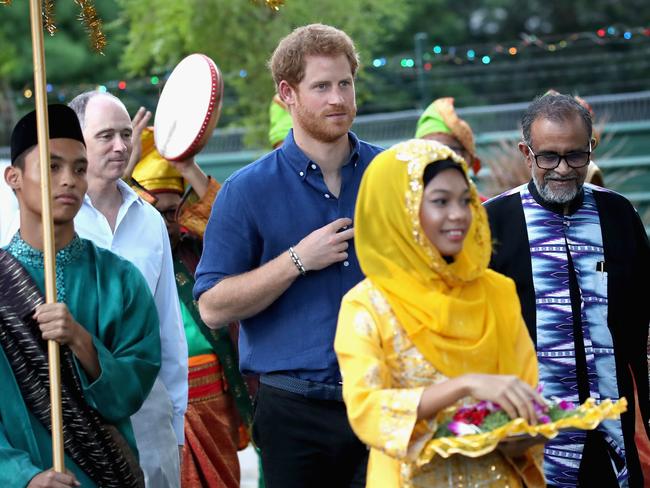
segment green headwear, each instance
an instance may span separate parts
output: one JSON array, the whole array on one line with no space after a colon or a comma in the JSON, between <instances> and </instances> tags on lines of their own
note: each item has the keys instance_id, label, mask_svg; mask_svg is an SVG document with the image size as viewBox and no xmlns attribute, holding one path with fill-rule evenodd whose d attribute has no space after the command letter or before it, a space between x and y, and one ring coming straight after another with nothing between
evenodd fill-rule
<instances>
[{"instance_id":1,"label":"green headwear","mask_svg":"<svg viewBox=\"0 0 650 488\"><path fill-rule=\"evenodd\" d=\"M470 160L466 162L473 170L476 175L480 169L481 162L477 155L473 133L468 123L459 117L456 112L454 106L454 100L451 96L437 99L431 103L423 113L417 123L415 138L423 138L428 135L438 133L448 134L454 137L464 148L470 154Z\"/></svg>"},{"instance_id":2,"label":"green headwear","mask_svg":"<svg viewBox=\"0 0 650 488\"><path fill-rule=\"evenodd\" d=\"M286 106L276 93L272 100L269 109L270 124L269 131L269 141L272 147L275 147L284 140L292 126L292 118Z\"/></svg>"},{"instance_id":3,"label":"green headwear","mask_svg":"<svg viewBox=\"0 0 650 488\"><path fill-rule=\"evenodd\" d=\"M435 102L430 104L420 117L417 123L416 128L415 138L420 138L433 133L443 133L452 134L451 130L445 123Z\"/></svg>"}]
</instances>

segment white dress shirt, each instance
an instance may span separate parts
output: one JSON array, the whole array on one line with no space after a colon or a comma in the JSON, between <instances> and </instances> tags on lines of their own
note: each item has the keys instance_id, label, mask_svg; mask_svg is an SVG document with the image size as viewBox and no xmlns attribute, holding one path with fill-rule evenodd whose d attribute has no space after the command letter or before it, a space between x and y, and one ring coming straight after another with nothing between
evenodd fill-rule
<instances>
[{"instance_id":1,"label":"white dress shirt","mask_svg":"<svg viewBox=\"0 0 650 488\"><path fill-rule=\"evenodd\" d=\"M153 206L143 201L123 180L118 180L117 184L124 200L118 212L114 233L103 214L94 207L89 196L85 195L83 204L75 219L75 231L83 238L91 240L98 246L108 249L133 263L145 277L154 298L160 321L161 351L161 366L159 377L167 390L173 406L173 426L179 445L184 444L184 415L187 407L188 395L188 352L173 269L173 265L170 242L164 221L158 211Z\"/></svg>"}]
</instances>

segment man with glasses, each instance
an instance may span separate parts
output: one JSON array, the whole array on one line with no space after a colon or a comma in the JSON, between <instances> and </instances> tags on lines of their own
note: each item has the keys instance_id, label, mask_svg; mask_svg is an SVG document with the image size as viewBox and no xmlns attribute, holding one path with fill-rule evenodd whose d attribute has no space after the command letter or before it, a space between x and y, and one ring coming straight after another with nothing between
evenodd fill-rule
<instances>
[{"instance_id":1,"label":"man with glasses","mask_svg":"<svg viewBox=\"0 0 650 488\"><path fill-rule=\"evenodd\" d=\"M650 413L646 349L650 309L644 302L647 298L647 278L650 274L650 246L641 220L628 200L616 193L584 183L592 149L592 121L589 112L568 95L547 95L537 99L529 106L522 119L523 140L518 146L531 170L532 181L486 202L494 244L491 267L515 280L522 307L522 313L537 349L540 381L547 397L556 396L581 404L589 397L600 399L626 397L629 408L619 421L606 421L595 430L563 432L545 445L544 467L548 485L556 487L644 487L637 449L634 442L635 408L634 381L638 390L638 404L647 432Z\"/></svg>"}]
</instances>

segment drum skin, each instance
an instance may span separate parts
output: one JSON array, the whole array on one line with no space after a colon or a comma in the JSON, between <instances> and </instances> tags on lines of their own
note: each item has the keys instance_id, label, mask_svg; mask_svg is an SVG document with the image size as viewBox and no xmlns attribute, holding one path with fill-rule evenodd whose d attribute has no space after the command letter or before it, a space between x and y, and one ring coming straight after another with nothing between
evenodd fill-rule
<instances>
[{"instance_id":1,"label":"drum skin","mask_svg":"<svg viewBox=\"0 0 650 488\"><path fill-rule=\"evenodd\" d=\"M154 138L157 150L165 158L172 161L180 161L195 155L205 146L218 122L223 100L223 80L220 70L214 61L204 54L196 53L188 56L179 62L170 75L161 94L156 111L154 123Z\"/></svg>"}]
</instances>

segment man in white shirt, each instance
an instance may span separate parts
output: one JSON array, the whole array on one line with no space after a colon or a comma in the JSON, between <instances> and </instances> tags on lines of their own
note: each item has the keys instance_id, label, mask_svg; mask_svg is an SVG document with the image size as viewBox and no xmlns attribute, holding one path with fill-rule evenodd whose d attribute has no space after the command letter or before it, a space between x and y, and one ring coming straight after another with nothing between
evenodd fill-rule
<instances>
[{"instance_id":1,"label":"man in white shirt","mask_svg":"<svg viewBox=\"0 0 650 488\"><path fill-rule=\"evenodd\" d=\"M147 487L154 488L178 487L180 483L179 449L184 443L183 424L187 401L187 344L183 327L174 275L170 245L165 225L159 213L149 204L143 201L121 178L131 155L133 124L125 107L120 100L110 94L92 91L78 95L68 104L78 114L87 148L88 166L88 189L81 209L75 219L75 228L78 234L132 262L143 274L153 294L160 321L161 351L161 369L154 388L140 411L131 417Z\"/></svg>"}]
</instances>

